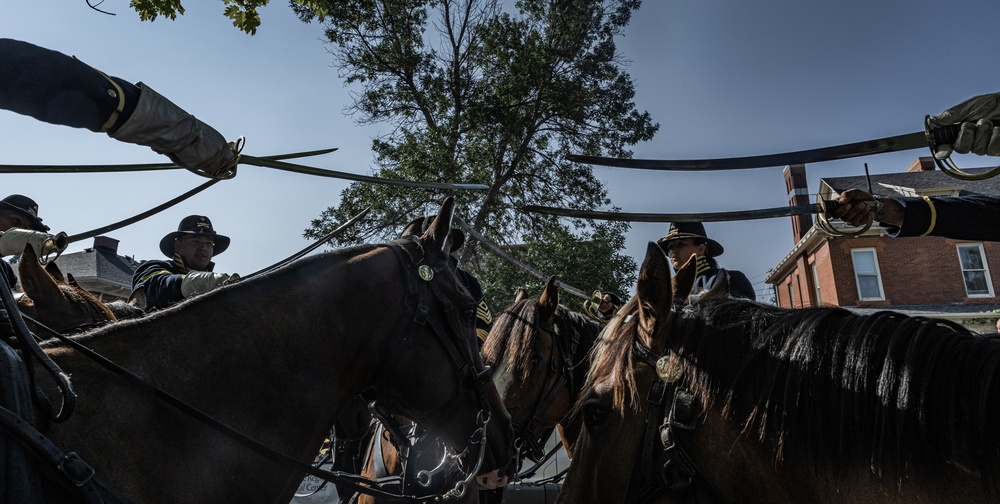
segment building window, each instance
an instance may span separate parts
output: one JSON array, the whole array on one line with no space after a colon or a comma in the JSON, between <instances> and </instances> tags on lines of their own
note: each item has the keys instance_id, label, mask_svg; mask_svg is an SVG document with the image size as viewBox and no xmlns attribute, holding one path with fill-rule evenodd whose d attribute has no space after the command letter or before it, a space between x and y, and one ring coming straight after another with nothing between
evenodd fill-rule
<instances>
[{"instance_id":1,"label":"building window","mask_svg":"<svg viewBox=\"0 0 1000 504\"><path fill-rule=\"evenodd\" d=\"M794 308L796 307L795 302L793 291L792 283L790 281L787 285L787 288L789 304L790 308Z\"/></svg>"},{"instance_id":2,"label":"building window","mask_svg":"<svg viewBox=\"0 0 1000 504\"><path fill-rule=\"evenodd\" d=\"M992 282L981 243L964 243L956 245L966 290L969 297L994 297Z\"/></svg>"},{"instance_id":3,"label":"building window","mask_svg":"<svg viewBox=\"0 0 1000 504\"><path fill-rule=\"evenodd\" d=\"M859 299L863 301L880 301L885 299L878 264L877 255L874 248L858 248L852 250L852 256L858 291Z\"/></svg>"},{"instance_id":4,"label":"building window","mask_svg":"<svg viewBox=\"0 0 1000 504\"><path fill-rule=\"evenodd\" d=\"M814 294L816 303L816 306L822 306L822 301L820 285L817 265L814 261L810 266L812 278Z\"/></svg>"}]
</instances>

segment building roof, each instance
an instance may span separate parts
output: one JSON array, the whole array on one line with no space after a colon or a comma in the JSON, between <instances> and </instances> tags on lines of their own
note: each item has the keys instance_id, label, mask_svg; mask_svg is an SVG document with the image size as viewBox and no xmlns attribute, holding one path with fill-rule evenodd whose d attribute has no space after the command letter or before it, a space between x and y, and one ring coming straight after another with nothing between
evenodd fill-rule
<instances>
[{"instance_id":1,"label":"building roof","mask_svg":"<svg viewBox=\"0 0 1000 504\"><path fill-rule=\"evenodd\" d=\"M55 262L62 272L71 274L79 280L85 278L98 279L109 284L130 288L133 274L137 264L130 259L117 255L114 251L101 247L87 248L80 252L65 254L61 255Z\"/></svg>"},{"instance_id":2,"label":"building roof","mask_svg":"<svg viewBox=\"0 0 1000 504\"><path fill-rule=\"evenodd\" d=\"M992 177L984 180L974 181L959 180L939 170L933 170L871 175L872 189L876 195L889 196L899 194L892 187L902 187L923 190L947 188L954 188L958 194L978 193L983 194L1000 194L1000 177ZM825 177L820 180L839 193L852 188L860 188L867 191L868 183L866 176L852 176L848 177ZM975 168L962 170L973 174L985 172L995 168Z\"/></svg>"}]
</instances>

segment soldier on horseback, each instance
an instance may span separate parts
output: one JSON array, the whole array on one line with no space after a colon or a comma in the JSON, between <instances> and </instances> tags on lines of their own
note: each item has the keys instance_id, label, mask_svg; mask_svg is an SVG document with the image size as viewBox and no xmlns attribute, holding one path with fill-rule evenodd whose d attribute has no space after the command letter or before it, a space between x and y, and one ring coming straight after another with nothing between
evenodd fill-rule
<instances>
[{"instance_id":1,"label":"soldier on horseback","mask_svg":"<svg viewBox=\"0 0 1000 504\"><path fill-rule=\"evenodd\" d=\"M235 274L214 273L213 257L225 251L230 243L230 237L216 233L208 216L192 215L181 220L176 231L169 233L162 238L159 245L160 251L172 260L146 261L137 268L132 281L132 293L128 302L149 312L167 307L189 297L206 292L238 280L239 276Z\"/></svg>"},{"instance_id":2,"label":"soldier on horseback","mask_svg":"<svg viewBox=\"0 0 1000 504\"><path fill-rule=\"evenodd\" d=\"M737 270L728 270L720 268L715 258L724 253L724 247L718 242L708 237L702 222L677 222L671 224L667 235L657 240L657 244L668 256L675 272L695 255L697 263L694 293L698 293L711 288L722 272L728 274L729 294L735 297L756 300L755 292L751 282L743 273Z\"/></svg>"}]
</instances>

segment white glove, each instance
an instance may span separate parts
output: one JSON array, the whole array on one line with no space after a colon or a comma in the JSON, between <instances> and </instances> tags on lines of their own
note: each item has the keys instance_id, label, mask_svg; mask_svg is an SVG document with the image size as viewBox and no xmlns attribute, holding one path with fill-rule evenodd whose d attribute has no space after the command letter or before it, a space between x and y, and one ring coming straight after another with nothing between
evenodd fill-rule
<instances>
[{"instance_id":1,"label":"white glove","mask_svg":"<svg viewBox=\"0 0 1000 504\"><path fill-rule=\"evenodd\" d=\"M992 120L1000 119L1000 92L973 97L930 118L932 123L939 126L945 126L961 123L960 132L954 145L939 145L934 157L942 159L947 157L954 151L962 154L970 152L980 155L1000 156L1000 127L995 127Z\"/></svg>"},{"instance_id":2,"label":"white glove","mask_svg":"<svg viewBox=\"0 0 1000 504\"><path fill-rule=\"evenodd\" d=\"M205 293L221 286L233 283L239 280L239 275L235 274L229 274L198 271L187 273L181 281L181 293L186 298L199 294Z\"/></svg>"},{"instance_id":3,"label":"white glove","mask_svg":"<svg viewBox=\"0 0 1000 504\"><path fill-rule=\"evenodd\" d=\"M236 164L235 145L228 143L218 131L182 109L144 84L140 82L136 85L141 89L139 99L133 112L126 122L111 136L118 140L150 147L157 153L167 155L174 163L202 176L225 175Z\"/></svg>"},{"instance_id":4,"label":"white glove","mask_svg":"<svg viewBox=\"0 0 1000 504\"><path fill-rule=\"evenodd\" d=\"M0 255L5 256L22 254L27 244L31 245L39 257L43 258L53 253L61 253L67 246L65 234L53 235L48 233L17 228L12 228L0 234Z\"/></svg>"}]
</instances>

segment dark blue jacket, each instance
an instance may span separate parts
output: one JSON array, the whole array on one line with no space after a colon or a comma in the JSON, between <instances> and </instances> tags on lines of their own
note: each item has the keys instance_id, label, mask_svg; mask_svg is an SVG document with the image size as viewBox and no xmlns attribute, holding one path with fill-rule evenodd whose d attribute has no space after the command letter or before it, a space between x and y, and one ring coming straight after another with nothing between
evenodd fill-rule
<instances>
[{"instance_id":1,"label":"dark blue jacket","mask_svg":"<svg viewBox=\"0 0 1000 504\"><path fill-rule=\"evenodd\" d=\"M173 261L161 260L146 261L137 268L132 278L132 292L134 293L142 287L146 304L145 311L149 312L167 307L184 299L181 290L181 282L183 278L190 270L185 265L181 256L175 255ZM212 271L215 263L211 263L204 271Z\"/></svg>"},{"instance_id":2,"label":"dark blue jacket","mask_svg":"<svg viewBox=\"0 0 1000 504\"><path fill-rule=\"evenodd\" d=\"M723 269L728 273L729 281L729 294L734 297L747 299L756 301L755 289L750 281L745 274L737 270ZM720 268L710 268L699 273L696 278L693 292L697 293L711 288L720 272Z\"/></svg>"}]
</instances>

